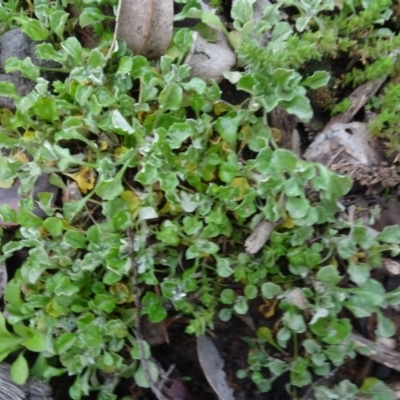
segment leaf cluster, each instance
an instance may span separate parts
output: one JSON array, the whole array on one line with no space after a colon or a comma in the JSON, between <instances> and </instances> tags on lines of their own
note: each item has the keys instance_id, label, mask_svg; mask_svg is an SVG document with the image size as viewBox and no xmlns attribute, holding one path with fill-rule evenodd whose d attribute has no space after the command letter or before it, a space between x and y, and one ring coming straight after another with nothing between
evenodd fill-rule
<instances>
[{"instance_id":1,"label":"leaf cluster","mask_svg":"<svg viewBox=\"0 0 400 400\"><path fill-rule=\"evenodd\" d=\"M198 335L213 327L217 317L223 321L246 314L256 301L273 300L281 317L277 328L261 327L249 344L249 368L238 373L241 378L249 375L261 391L267 391L277 377L289 371L292 386L310 385L313 373L322 376L349 357L354 357L357 350L350 338L352 316L359 318L377 314L377 336L392 336L394 327L381 311L389 305L400 304L400 290L386 293L381 283L372 278L371 271L380 265L383 254L399 254L400 230L391 226L375 237L360 221L352 226L338 218L341 197L350 192L352 181L320 165L299 160L291 151L276 148L266 114L279 105L306 122L313 114L306 92L328 84L328 71L305 72L301 67L306 62L334 56L344 50L374 58L372 47L384 41L359 37L369 23L380 24L387 19L386 2L346 1L332 19L333 2L313 1L280 1L267 7L260 22L253 19L252 0L237 0L232 8L233 28L228 37L240 58L237 70L226 74L226 78L249 96L242 104L230 104L222 100L219 84L192 77L183 61L193 42L191 30L184 28L176 31L167 54L156 63L131 53L120 39L109 61L106 57L112 39L100 2L84 0L79 17L72 17L65 11L69 2L33 2L33 15L12 1L0 7L0 19L5 27L16 24L34 40L47 40L35 46L37 58L58 62L56 80L44 79L43 69L29 60L8 59L5 72L19 71L34 82L34 89L23 97L10 82L0 82L0 94L14 99L16 111L1 111L0 143L2 148L0 182L2 186L22 181L18 212L5 205L0 207L2 220L20 225L12 240L2 242L2 260L25 248L29 255L8 284L5 293L7 320L16 334L3 327L0 335L16 342L5 350L4 356L21 350L42 351L32 370L43 380L68 372L76 378L69 395L76 400L96 389L100 400L116 399L113 390L121 378L133 375L140 386L148 387L140 361L134 315L139 312L155 323L165 320L169 312L180 313L188 319L186 332ZM52 183L68 194L71 178L76 184L82 196L55 202L52 193L41 193L37 202L46 217L35 216L31 193L40 175L48 174ZM264 220L276 223L276 228L258 255L247 254L243 248L244 239ZM75 23L105 32L97 47L86 50L72 33ZM189 0L177 19L194 15L212 28L224 26L216 15L201 11L198 1ZM387 58L373 64L369 77L391 70L389 44L385 49ZM294 25L281 18L281 8L293 5L300 13ZM134 309L132 268L137 268L141 310ZM135 266L129 256L128 229L134 232ZM99 370L113 376L107 385L97 386ZM157 366L151 362L150 347L144 344L152 375L157 375ZM28 371L22 354L17 359L15 369ZM360 10L358 25L349 17L355 9ZM266 47L260 43L263 34L272 35ZM272 355L271 346L285 355L282 359ZM46 349L30 345L33 341L46 342Z\"/></svg>"}]
</instances>

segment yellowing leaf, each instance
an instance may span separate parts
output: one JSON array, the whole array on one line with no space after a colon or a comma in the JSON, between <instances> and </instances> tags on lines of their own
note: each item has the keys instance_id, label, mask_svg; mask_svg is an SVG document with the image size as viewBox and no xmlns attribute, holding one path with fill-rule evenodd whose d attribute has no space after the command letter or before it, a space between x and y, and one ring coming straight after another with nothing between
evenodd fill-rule
<instances>
[{"instance_id":1,"label":"yellowing leaf","mask_svg":"<svg viewBox=\"0 0 400 400\"><path fill-rule=\"evenodd\" d=\"M108 146L108 145L107 141L104 140L99 142L99 147L100 151L104 151L107 150Z\"/></svg>"},{"instance_id":2,"label":"yellowing leaf","mask_svg":"<svg viewBox=\"0 0 400 400\"><path fill-rule=\"evenodd\" d=\"M333 257L329 259L329 265L332 265L336 267L339 267L339 263L337 259L334 257Z\"/></svg>"},{"instance_id":3,"label":"yellowing leaf","mask_svg":"<svg viewBox=\"0 0 400 400\"><path fill-rule=\"evenodd\" d=\"M157 111L158 107L158 104L156 103L152 103L149 111L139 111L137 115L139 122L143 123L146 119L148 116L153 114Z\"/></svg>"},{"instance_id":4,"label":"yellowing leaf","mask_svg":"<svg viewBox=\"0 0 400 400\"><path fill-rule=\"evenodd\" d=\"M250 186L247 179L243 177L237 177L239 178L234 178L229 186L241 188L240 189L239 194L236 198L237 202L238 201L242 200L244 196L248 191L248 189Z\"/></svg>"},{"instance_id":5,"label":"yellowing leaf","mask_svg":"<svg viewBox=\"0 0 400 400\"><path fill-rule=\"evenodd\" d=\"M258 311L267 319L271 317L275 314L276 307L278 303L278 299L274 298L273 300L269 301L265 301L265 303L260 305L258 308Z\"/></svg>"},{"instance_id":6,"label":"yellowing leaf","mask_svg":"<svg viewBox=\"0 0 400 400\"><path fill-rule=\"evenodd\" d=\"M281 141L282 137L282 133L279 129L275 128L271 128L271 130L272 136L277 143L279 143Z\"/></svg>"},{"instance_id":7,"label":"yellowing leaf","mask_svg":"<svg viewBox=\"0 0 400 400\"><path fill-rule=\"evenodd\" d=\"M266 339L268 341L273 340L273 335L272 330L265 326L261 326L263 327L258 328L256 332L257 337L260 338Z\"/></svg>"},{"instance_id":8,"label":"yellowing leaf","mask_svg":"<svg viewBox=\"0 0 400 400\"><path fill-rule=\"evenodd\" d=\"M241 135L242 133L242 138L240 146L240 150L244 150L243 149L248 143L251 137L251 133L252 133L250 126L246 125L244 125L240 130Z\"/></svg>"},{"instance_id":9,"label":"yellowing leaf","mask_svg":"<svg viewBox=\"0 0 400 400\"><path fill-rule=\"evenodd\" d=\"M221 142L221 140L222 140L220 136L213 136L210 140L211 144L217 144Z\"/></svg>"},{"instance_id":10,"label":"yellowing leaf","mask_svg":"<svg viewBox=\"0 0 400 400\"><path fill-rule=\"evenodd\" d=\"M121 199L125 202L127 203L129 212L134 213L135 213L139 210L141 202L141 200L137 194L133 191L127 190L121 194Z\"/></svg>"},{"instance_id":11,"label":"yellowing leaf","mask_svg":"<svg viewBox=\"0 0 400 400\"><path fill-rule=\"evenodd\" d=\"M117 304L121 304L129 302L132 302L134 299L133 292L124 284L120 282L115 282L117 283L112 284L109 289L110 293L114 295L117 300Z\"/></svg>"},{"instance_id":12,"label":"yellowing leaf","mask_svg":"<svg viewBox=\"0 0 400 400\"><path fill-rule=\"evenodd\" d=\"M35 137L35 132L33 131L28 130L23 134L23 138L26 142L27 141L35 139L36 135Z\"/></svg>"},{"instance_id":13,"label":"yellowing leaf","mask_svg":"<svg viewBox=\"0 0 400 400\"><path fill-rule=\"evenodd\" d=\"M26 154L24 153L19 153L15 155L15 159L21 162L25 163L29 162L29 160Z\"/></svg>"},{"instance_id":14,"label":"yellowing leaf","mask_svg":"<svg viewBox=\"0 0 400 400\"><path fill-rule=\"evenodd\" d=\"M4 109L0 109L0 122L1 126L6 127L8 126L11 120L14 115L10 110L6 109L2 108Z\"/></svg>"},{"instance_id":15,"label":"yellowing leaf","mask_svg":"<svg viewBox=\"0 0 400 400\"><path fill-rule=\"evenodd\" d=\"M277 227L280 228L288 228L288 229L292 228L296 226L292 218L288 217Z\"/></svg>"},{"instance_id":16,"label":"yellowing leaf","mask_svg":"<svg viewBox=\"0 0 400 400\"><path fill-rule=\"evenodd\" d=\"M222 100L215 102L213 106L213 111L216 116L218 116L222 114L232 110L233 109L232 105L231 105L227 103Z\"/></svg>"},{"instance_id":17,"label":"yellowing leaf","mask_svg":"<svg viewBox=\"0 0 400 400\"><path fill-rule=\"evenodd\" d=\"M74 174L64 174L76 181L77 184L80 191L84 194L86 194L89 190L93 189L96 180L94 171L87 167L81 167L79 171L80 172L78 172Z\"/></svg>"},{"instance_id":18,"label":"yellowing leaf","mask_svg":"<svg viewBox=\"0 0 400 400\"><path fill-rule=\"evenodd\" d=\"M265 339L267 342L279 350L283 352L283 349L280 348L275 341L274 338L272 330L267 327L263 326L258 329L257 329L256 333L257 337L261 339Z\"/></svg>"},{"instance_id":19,"label":"yellowing leaf","mask_svg":"<svg viewBox=\"0 0 400 400\"><path fill-rule=\"evenodd\" d=\"M115 158L120 158L129 150L126 147L122 146L121 147L117 147L114 152L114 155L117 157Z\"/></svg>"},{"instance_id":20,"label":"yellowing leaf","mask_svg":"<svg viewBox=\"0 0 400 400\"><path fill-rule=\"evenodd\" d=\"M12 187L14 183L14 179L9 179L5 181L0 181L0 188L8 189L8 188Z\"/></svg>"},{"instance_id":21,"label":"yellowing leaf","mask_svg":"<svg viewBox=\"0 0 400 400\"><path fill-rule=\"evenodd\" d=\"M57 311L53 308L54 304L54 298L47 303L45 307L45 311L49 316L54 317L58 317L62 314L58 311Z\"/></svg>"}]
</instances>

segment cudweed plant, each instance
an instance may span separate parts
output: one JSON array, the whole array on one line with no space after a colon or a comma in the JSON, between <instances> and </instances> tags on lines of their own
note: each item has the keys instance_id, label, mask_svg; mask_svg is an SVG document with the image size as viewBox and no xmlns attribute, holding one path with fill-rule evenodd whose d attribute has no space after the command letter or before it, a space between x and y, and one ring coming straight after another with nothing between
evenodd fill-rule
<instances>
[{"instance_id":1,"label":"cudweed plant","mask_svg":"<svg viewBox=\"0 0 400 400\"><path fill-rule=\"evenodd\" d=\"M228 35L240 58L238 70L225 76L250 98L239 106L222 102L220 86L190 75L190 67L181 63L193 40L189 29L177 30L167 53L156 64L130 52L121 40L110 60L105 59L113 34L105 30L98 46L88 51L73 35L74 23L104 31L102 22L108 19L98 6L109 2L86 1L76 5L83 11L74 19L65 10L69 2L34 2L27 11L14 1L0 6L0 20L4 29L17 25L34 40L45 41L36 47L37 58L57 61L56 80L50 83L30 60L8 59L6 71L18 71L36 83L31 93L21 97L11 83L0 82L0 93L15 100L16 111L4 114L0 135L1 147L11 151L2 156L1 183L20 179L28 193L40 175L49 174L51 182L65 190L68 177L75 180L83 197L54 205L50 192L39 195L39 204L48 216L41 218L32 213L33 201L29 196L21 200L18 213L6 206L0 206L2 220L20 225L12 240L2 242L2 261L24 248L29 255L8 284L5 293L7 320L15 335L1 322L0 337L15 343L1 352L2 359L19 350L42 351L31 371L44 380L65 373L77 377L69 395L76 400L97 388L99 399L117 399L112 390L122 377L133 376L139 385L147 387L135 331L135 313L127 230L133 231L135 259L140 290L141 314L158 323L168 317L166 303L189 319L186 332L198 335L212 327L216 317L228 322L234 314L246 314L254 298L279 301L280 322L276 330L259 328L256 339L249 339L249 368L238 372L238 377L250 376L261 391L268 391L276 377L289 372L291 385L301 387L311 384L313 374L322 376L357 351L350 337L352 329L349 313L360 318L376 313L378 336L393 336L394 326L380 311L390 304L400 304L400 290L386 293L381 284L369 276L372 269L380 265L382 253L399 254L400 229L389 227L375 237L359 222L352 226L338 219L341 197L351 189L351 179L333 173L323 166L300 160L288 150L276 148L265 115L279 105L305 122L313 115L306 91L325 85L331 76L325 70L307 74L299 67L307 61L337 54L352 47L354 52L368 51L371 58L379 36L369 44L357 37L364 29L361 23L351 28L350 13L359 8L361 21L379 24L389 18L382 0L371 11L364 2L343 2L334 22L324 12L333 9L333 2L284 1L268 6L260 23L252 21L252 1L238 0L232 8L234 30ZM262 219L280 223L258 255L245 254L242 246L246 238ZM178 18L195 15L215 27L215 16L201 10L197 1L189 0ZM294 26L281 18L280 10L288 4L297 7L299 15ZM16 375L28 377L28 365L21 351L13 367ZM148 345L144 348L151 374L158 378ZM112 377L106 385L98 386L99 370ZM272 37L265 48L260 45L259 37L269 31ZM245 286L240 294L229 287L232 280ZM285 356L281 359L269 352L271 347ZM331 390L333 396L343 390L341 386ZM352 284L342 285L344 275Z\"/></svg>"}]
</instances>

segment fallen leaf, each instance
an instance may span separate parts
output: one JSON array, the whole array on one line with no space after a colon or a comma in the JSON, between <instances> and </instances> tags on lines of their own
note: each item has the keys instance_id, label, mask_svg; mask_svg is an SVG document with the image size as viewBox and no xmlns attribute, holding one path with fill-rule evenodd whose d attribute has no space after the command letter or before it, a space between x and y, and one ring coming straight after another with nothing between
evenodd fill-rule
<instances>
[{"instance_id":1,"label":"fallen leaf","mask_svg":"<svg viewBox=\"0 0 400 400\"><path fill-rule=\"evenodd\" d=\"M66 186L63 190L62 199L62 203L64 203L72 201L77 201L82 199L82 196L80 191L76 182L68 180Z\"/></svg>"},{"instance_id":2,"label":"fallen leaf","mask_svg":"<svg viewBox=\"0 0 400 400\"><path fill-rule=\"evenodd\" d=\"M5 264L1 264L0 267L0 298L2 298L6 287L8 282L8 276L7 269Z\"/></svg>"},{"instance_id":3,"label":"fallen leaf","mask_svg":"<svg viewBox=\"0 0 400 400\"><path fill-rule=\"evenodd\" d=\"M394 260L388 258L384 258L383 261L383 265L386 270L392 275L400 275L400 263Z\"/></svg>"},{"instance_id":4,"label":"fallen leaf","mask_svg":"<svg viewBox=\"0 0 400 400\"><path fill-rule=\"evenodd\" d=\"M245 242L245 246L246 252L250 254L254 254L258 252L264 245L268 240L270 235L274 229L282 220L272 223L264 219L255 229L251 235L247 238Z\"/></svg>"},{"instance_id":5,"label":"fallen leaf","mask_svg":"<svg viewBox=\"0 0 400 400\"><path fill-rule=\"evenodd\" d=\"M95 174L95 172L91 169L87 167L81 167L79 171L77 173L73 174L69 174L65 173L65 176L66 175L73 179L77 184L81 193L85 194L94 187L96 179Z\"/></svg>"},{"instance_id":6,"label":"fallen leaf","mask_svg":"<svg viewBox=\"0 0 400 400\"><path fill-rule=\"evenodd\" d=\"M274 298L273 300L266 300L264 304L262 304L258 307L258 311L267 319L271 317L275 314L276 307L278 303L278 299Z\"/></svg>"},{"instance_id":7,"label":"fallen leaf","mask_svg":"<svg viewBox=\"0 0 400 400\"><path fill-rule=\"evenodd\" d=\"M220 400L234 400L233 391L228 385L226 379L226 375L223 369L224 363L216 347L213 342L209 337L202 335L197 338L197 350L199 361L205 376L210 385L218 396Z\"/></svg>"},{"instance_id":8,"label":"fallen leaf","mask_svg":"<svg viewBox=\"0 0 400 400\"><path fill-rule=\"evenodd\" d=\"M295 306L301 310L305 310L309 308L310 306L308 301L304 293L299 288L295 288L287 293L286 299L288 303L293 305Z\"/></svg>"}]
</instances>

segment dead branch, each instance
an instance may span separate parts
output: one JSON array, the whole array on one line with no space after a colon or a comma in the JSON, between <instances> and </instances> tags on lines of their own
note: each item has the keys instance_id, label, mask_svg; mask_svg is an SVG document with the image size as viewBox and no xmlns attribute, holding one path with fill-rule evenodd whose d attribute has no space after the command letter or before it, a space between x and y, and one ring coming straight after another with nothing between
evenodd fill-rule
<instances>
[{"instance_id":1,"label":"dead branch","mask_svg":"<svg viewBox=\"0 0 400 400\"><path fill-rule=\"evenodd\" d=\"M378 344L359 335L354 333L350 336L358 346L365 347L370 350L370 354L364 355L374 361L397 371L400 371L400 353Z\"/></svg>"}]
</instances>

